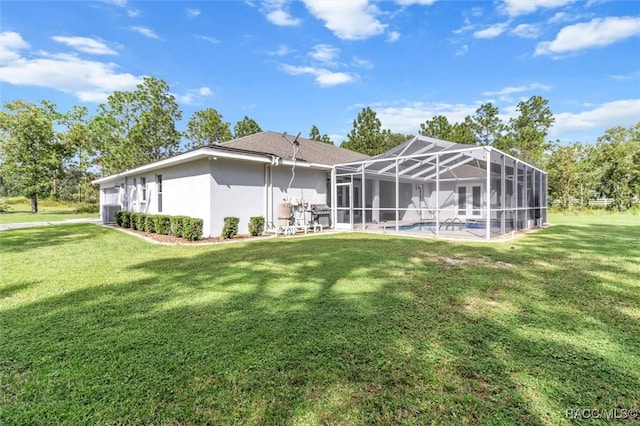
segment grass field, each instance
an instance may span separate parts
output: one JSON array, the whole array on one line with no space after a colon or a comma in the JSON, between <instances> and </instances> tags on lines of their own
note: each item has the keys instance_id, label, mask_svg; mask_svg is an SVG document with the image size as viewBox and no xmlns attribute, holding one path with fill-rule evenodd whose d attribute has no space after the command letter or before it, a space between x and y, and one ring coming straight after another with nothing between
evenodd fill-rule
<instances>
[{"instance_id":1,"label":"grass field","mask_svg":"<svg viewBox=\"0 0 640 426\"><path fill-rule=\"evenodd\" d=\"M38 213L32 215L30 200L23 197L15 197L8 200L8 206L10 210L7 212L0 212L0 224L17 223L62 221L71 219L86 218L99 218L98 213L76 213L79 204L59 202L44 200L38 202L39 206Z\"/></svg>"},{"instance_id":2,"label":"grass field","mask_svg":"<svg viewBox=\"0 0 640 426\"><path fill-rule=\"evenodd\" d=\"M346 234L276 239L217 246L156 246L114 230L89 224L0 231L0 424L85 424L108 423L155 424L537 424L606 423L565 418L566 409L640 409L640 218L631 216L551 217L554 227L507 243L459 243L365 234Z\"/></svg>"}]
</instances>

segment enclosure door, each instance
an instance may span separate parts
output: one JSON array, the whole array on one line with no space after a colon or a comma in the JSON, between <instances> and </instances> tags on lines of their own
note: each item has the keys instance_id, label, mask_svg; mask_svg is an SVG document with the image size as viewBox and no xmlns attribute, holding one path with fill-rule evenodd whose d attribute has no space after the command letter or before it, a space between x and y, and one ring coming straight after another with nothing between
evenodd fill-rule
<instances>
[{"instance_id":1,"label":"enclosure door","mask_svg":"<svg viewBox=\"0 0 640 426\"><path fill-rule=\"evenodd\" d=\"M472 218L482 217L482 185L458 185L456 190L457 196L457 216L463 218L467 217Z\"/></svg>"},{"instance_id":2,"label":"enclosure door","mask_svg":"<svg viewBox=\"0 0 640 426\"><path fill-rule=\"evenodd\" d=\"M336 210L337 212L336 229L353 229L353 197L352 184L350 183L336 183Z\"/></svg>"}]
</instances>

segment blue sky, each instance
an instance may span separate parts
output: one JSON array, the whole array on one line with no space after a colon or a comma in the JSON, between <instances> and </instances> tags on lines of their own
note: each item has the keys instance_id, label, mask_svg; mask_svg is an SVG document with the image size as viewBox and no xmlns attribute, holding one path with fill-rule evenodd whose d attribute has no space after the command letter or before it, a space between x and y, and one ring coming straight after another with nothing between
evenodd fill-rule
<instances>
[{"instance_id":1,"label":"blue sky","mask_svg":"<svg viewBox=\"0 0 640 426\"><path fill-rule=\"evenodd\" d=\"M307 136L314 123L338 143L351 131L353 121L364 106L371 106L387 129L397 132L417 134L421 122L443 114L452 122L461 121L485 102L494 102L505 120L514 115L517 103L536 94L548 99L556 121L549 138L570 141L593 142L608 128L620 125L627 127L640 121L640 1L514 0L476 1L414 0L380 1L357 0L251 1L31 1L3 0L0 4L0 101L49 99L65 110L76 104L87 106L92 114L113 90L133 90L145 75L165 79L183 111L181 130L194 111L213 107L233 126L246 115L257 121L263 129Z\"/></svg>"}]
</instances>

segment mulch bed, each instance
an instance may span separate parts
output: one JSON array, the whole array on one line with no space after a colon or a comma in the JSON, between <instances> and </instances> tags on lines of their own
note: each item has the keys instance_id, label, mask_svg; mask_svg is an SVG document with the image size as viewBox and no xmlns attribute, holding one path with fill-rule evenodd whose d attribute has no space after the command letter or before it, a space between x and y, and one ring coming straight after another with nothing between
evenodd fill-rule
<instances>
[{"instance_id":1,"label":"mulch bed","mask_svg":"<svg viewBox=\"0 0 640 426\"><path fill-rule=\"evenodd\" d=\"M204 238L194 241L189 241L183 238L167 235L152 233L126 228L122 228L118 226L111 226L114 228L122 230L129 233L135 234L140 236L160 243L167 244L202 244L223 243L244 241L269 238L273 237L269 235L263 236L252 236L248 234L237 235L231 239L225 239L221 237Z\"/></svg>"}]
</instances>

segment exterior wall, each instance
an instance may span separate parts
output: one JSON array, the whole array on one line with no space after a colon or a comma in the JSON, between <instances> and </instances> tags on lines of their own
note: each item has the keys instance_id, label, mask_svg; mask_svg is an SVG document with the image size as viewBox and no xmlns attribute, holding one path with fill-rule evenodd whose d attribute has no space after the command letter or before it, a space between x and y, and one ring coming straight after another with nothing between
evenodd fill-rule
<instances>
[{"instance_id":1,"label":"exterior wall","mask_svg":"<svg viewBox=\"0 0 640 426\"><path fill-rule=\"evenodd\" d=\"M251 216L264 216L266 203L265 194L265 165L261 163L234 161L219 159L210 161L211 193L209 208L210 228L211 236L220 236L224 225L224 218L230 216L239 218L239 233L244 234L248 233L248 224Z\"/></svg>"},{"instance_id":2,"label":"exterior wall","mask_svg":"<svg viewBox=\"0 0 640 426\"><path fill-rule=\"evenodd\" d=\"M210 195L210 177L208 160L200 160L151 172L124 177L100 186L100 204L119 204L122 209L153 214L184 215L203 219L203 235L210 235L209 201ZM158 175L162 175L162 211L159 211L159 193ZM146 181L146 185L142 185L143 177Z\"/></svg>"},{"instance_id":3,"label":"exterior wall","mask_svg":"<svg viewBox=\"0 0 640 426\"><path fill-rule=\"evenodd\" d=\"M209 172L210 160L204 159L170 167L157 171L153 174L155 183L155 176L161 173L163 182L162 201L162 214L173 215L184 215L203 219L203 236L209 236L211 231L210 208L210 199L211 177ZM149 213L157 213L157 186L154 182L154 190Z\"/></svg>"},{"instance_id":4,"label":"exterior wall","mask_svg":"<svg viewBox=\"0 0 640 426\"><path fill-rule=\"evenodd\" d=\"M292 175L291 166L272 166L261 163L212 157L164 168L151 172L123 177L108 183L101 184L100 193L101 205L110 204L118 204L125 210L155 214L184 215L203 219L203 237L221 236L225 216L239 217L239 233L248 233L249 219L254 216L263 216L268 221L277 221L279 202L285 199L305 200L309 204L327 204L327 171L298 166L295 170L295 176L289 187ZM159 190L158 175L162 175L162 210L159 210ZM146 185L142 185L142 178L146 179Z\"/></svg>"}]
</instances>

